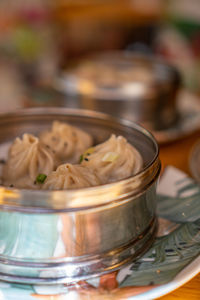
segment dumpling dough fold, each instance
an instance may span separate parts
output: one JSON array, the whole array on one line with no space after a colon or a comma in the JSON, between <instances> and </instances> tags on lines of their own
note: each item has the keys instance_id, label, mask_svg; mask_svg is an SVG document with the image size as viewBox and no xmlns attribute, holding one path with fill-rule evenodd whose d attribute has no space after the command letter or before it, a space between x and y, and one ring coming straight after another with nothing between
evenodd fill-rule
<instances>
[{"instance_id":1,"label":"dumpling dough fold","mask_svg":"<svg viewBox=\"0 0 200 300\"><path fill-rule=\"evenodd\" d=\"M24 134L22 138L17 137L11 146L8 155L8 159L3 169L3 184L6 186L13 186L19 188L38 188L35 182L37 176L41 173L47 175L55 169L56 160L52 151L47 146L40 142L38 138L33 135L29 134Z\"/></svg>"},{"instance_id":2,"label":"dumpling dough fold","mask_svg":"<svg viewBox=\"0 0 200 300\"><path fill-rule=\"evenodd\" d=\"M40 135L40 140L51 148L56 154L61 163L78 163L81 155L86 149L92 145L92 139L91 135L76 127L70 125L66 123L63 123L58 121L54 121L51 130L42 132Z\"/></svg>"},{"instance_id":3,"label":"dumpling dough fold","mask_svg":"<svg viewBox=\"0 0 200 300\"><path fill-rule=\"evenodd\" d=\"M90 153L85 152L81 165L86 166L97 172L98 175L102 183L108 183L120 180L128 177L135 174L141 170L143 165L143 161L142 157L138 151L130 144L127 141L124 137L120 136L117 137L113 134L108 140L103 143L96 146L88 151Z\"/></svg>"},{"instance_id":4,"label":"dumpling dough fold","mask_svg":"<svg viewBox=\"0 0 200 300\"><path fill-rule=\"evenodd\" d=\"M86 167L79 165L65 164L58 166L57 170L49 174L46 179L42 187L43 189L56 190L61 190L70 189L81 188L100 185L101 183L99 179L94 171L89 169Z\"/></svg>"}]
</instances>

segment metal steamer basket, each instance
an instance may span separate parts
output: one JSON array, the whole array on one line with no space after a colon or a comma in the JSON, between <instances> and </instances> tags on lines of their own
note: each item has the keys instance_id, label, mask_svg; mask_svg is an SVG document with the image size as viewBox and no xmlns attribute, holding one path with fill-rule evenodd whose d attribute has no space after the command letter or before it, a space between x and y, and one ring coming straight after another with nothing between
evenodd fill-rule
<instances>
[{"instance_id":1,"label":"metal steamer basket","mask_svg":"<svg viewBox=\"0 0 200 300\"><path fill-rule=\"evenodd\" d=\"M111 114L116 117L127 119L141 124L150 131L157 131L167 129L177 123L179 116L177 109L176 99L181 80L180 75L176 68L164 61L153 56L128 52L118 51L97 54L78 62L64 71L60 77L56 80L55 88L66 95L65 103L68 107L88 109Z\"/></svg>"},{"instance_id":2,"label":"metal steamer basket","mask_svg":"<svg viewBox=\"0 0 200 300\"><path fill-rule=\"evenodd\" d=\"M63 121L82 128L93 135L95 143L100 143L109 137L111 133L124 136L130 143L136 147L143 157L144 165L142 171L135 175L120 181L95 187L81 189L60 191L22 190L0 186L0 279L14 282L39 284L44 283L68 283L81 280L118 269L123 265L133 260L146 251L153 242L156 230L156 182L160 172L160 166L158 145L152 135L141 127L128 121L115 119L107 115L91 111L77 110L61 108L34 108L0 115L0 154L16 136L20 136L26 132L38 135L41 130L49 128L53 120Z\"/></svg>"}]
</instances>

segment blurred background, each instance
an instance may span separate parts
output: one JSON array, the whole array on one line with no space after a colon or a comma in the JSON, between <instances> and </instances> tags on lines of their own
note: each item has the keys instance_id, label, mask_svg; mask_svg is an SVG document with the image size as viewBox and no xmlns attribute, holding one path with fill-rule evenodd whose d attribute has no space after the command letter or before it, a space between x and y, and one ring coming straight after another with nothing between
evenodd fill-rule
<instances>
[{"instance_id":1,"label":"blurred background","mask_svg":"<svg viewBox=\"0 0 200 300\"><path fill-rule=\"evenodd\" d=\"M14 0L0 0L0 112L21 107L40 106L67 106L66 95L58 86L59 78L68 67L79 61L96 53L115 50L135 52L162 58L177 68L181 76L181 86L189 92L199 95L200 91L200 4L199 0L80 0Z\"/></svg>"}]
</instances>

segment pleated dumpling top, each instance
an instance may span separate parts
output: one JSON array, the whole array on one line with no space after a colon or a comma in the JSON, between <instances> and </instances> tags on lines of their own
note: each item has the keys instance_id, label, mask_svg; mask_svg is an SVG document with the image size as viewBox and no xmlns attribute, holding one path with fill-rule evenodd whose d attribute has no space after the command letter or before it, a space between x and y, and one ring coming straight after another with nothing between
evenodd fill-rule
<instances>
[{"instance_id":1,"label":"pleated dumpling top","mask_svg":"<svg viewBox=\"0 0 200 300\"><path fill-rule=\"evenodd\" d=\"M95 172L95 171L92 170L80 165L65 164L61 164L56 170L56 171L50 173L45 180L44 184L43 184L42 188L46 190L62 190L80 188L95 186L100 185L101 183Z\"/></svg>"},{"instance_id":2,"label":"pleated dumpling top","mask_svg":"<svg viewBox=\"0 0 200 300\"><path fill-rule=\"evenodd\" d=\"M6 186L12 186L18 188L38 188L36 185L36 177L41 173L48 175L48 174L55 169L56 161L54 154L46 145L40 142L38 138L31 134L24 134L21 138L17 137L11 146L9 150L7 162L4 166L3 171L3 184Z\"/></svg>"},{"instance_id":3,"label":"pleated dumpling top","mask_svg":"<svg viewBox=\"0 0 200 300\"><path fill-rule=\"evenodd\" d=\"M54 151L61 163L78 163L81 155L87 148L91 146L93 141L91 135L82 130L78 128L62 122L54 121L50 130L42 132L40 135L40 140L47 145Z\"/></svg>"},{"instance_id":4,"label":"pleated dumpling top","mask_svg":"<svg viewBox=\"0 0 200 300\"><path fill-rule=\"evenodd\" d=\"M89 149L83 154L82 159L81 165L86 166L91 169L95 171L98 175L102 183L108 183L120 180L128 177L135 174L141 170L143 165L143 161L142 157L135 147L129 144L125 138L121 136L117 136L113 134L110 138L103 143Z\"/></svg>"}]
</instances>

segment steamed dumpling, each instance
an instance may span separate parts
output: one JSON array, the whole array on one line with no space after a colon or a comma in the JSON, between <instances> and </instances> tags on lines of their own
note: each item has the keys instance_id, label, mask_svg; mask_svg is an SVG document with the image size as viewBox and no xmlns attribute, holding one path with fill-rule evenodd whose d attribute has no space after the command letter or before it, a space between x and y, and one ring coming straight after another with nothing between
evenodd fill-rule
<instances>
[{"instance_id":1,"label":"steamed dumpling","mask_svg":"<svg viewBox=\"0 0 200 300\"><path fill-rule=\"evenodd\" d=\"M120 136L111 135L109 139L103 143L89 149L83 155L83 159L80 165L86 166L96 171L102 183L108 183L123 179L130 176L135 174L141 170L143 164L143 160L141 156L137 150L130 144L127 141L124 137Z\"/></svg>"},{"instance_id":2,"label":"steamed dumpling","mask_svg":"<svg viewBox=\"0 0 200 300\"><path fill-rule=\"evenodd\" d=\"M92 145L92 136L80 129L65 123L54 121L51 130L43 132L40 136L40 140L51 148L56 154L62 163L67 162L74 163L78 163L81 155L86 149Z\"/></svg>"},{"instance_id":3,"label":"steamed dumpling","mask_svg":"<svg viewBox=\"0 0 200 300\"><path fill-rule=\"evenodd\" d=\"M13 186L19 188L38 188L35 183L36 177L41 173L48 175L52 171L55 169L55 158L53 152L45 145L40 142L38 138L30 134L24 134L22 138L17 137L11 146L8 155L8 159L3 169L3 181L4 185L9 186Z\"/></svg>"},{"instance_id":4,"label":"steamed dumpling","mask_svg":"<svg viewBox=\"0 0 200 300\"><path fill-rule=\"evenodd\" d=\"M99 179L93 170L91 170L86 167L79 165L65 164L58 166L57 170L49 174L46 179L43 185L43 189L56 190L73 189L77 188L81 188L100 185L101 183Z\"/></svg>"}]
</instances>

